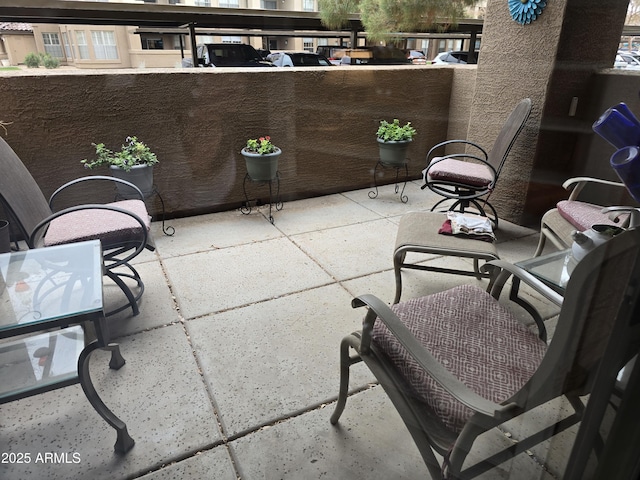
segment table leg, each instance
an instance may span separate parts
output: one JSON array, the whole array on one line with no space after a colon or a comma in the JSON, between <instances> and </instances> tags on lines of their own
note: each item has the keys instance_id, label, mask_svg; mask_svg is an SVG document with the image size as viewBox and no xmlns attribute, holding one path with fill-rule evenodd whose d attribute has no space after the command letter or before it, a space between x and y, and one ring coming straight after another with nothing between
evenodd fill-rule
<instances>
[{"instance_id":1,"label":"table leg","mask_svg":"<svg viewBox=\"0 0 640 480\"><path fill-rule=\"evenodd\" d=\"M117 438L114 448L117 453L126 453L133 447L135 442L128 433L126 424L122 421L110 411L99 396L92 383L89 371L89 360L92 353L99 348L110 350L112 353L110 367L117 369L124 365L124 359L121 355L117 344L110 344L105 347L100 347L98 342L95 341L86 346L79 356L78 363L78 369L79 381L88 400L100 416L117 431Z\"/></svg>"},{"instance_id":2,"label":"table leg","mask_svg":"<svg viewBox=\"0 0 640 480\"><path fill-rule=\"evenodd\" d=\"M537 326L539 331L539 338L546 343L547 339L546 327L542 318L533 305L519 296L520 279L514 276L512 279L512 283L509 298L512 301L521 306L531 315Z\"/></svg>"}]
</instances>

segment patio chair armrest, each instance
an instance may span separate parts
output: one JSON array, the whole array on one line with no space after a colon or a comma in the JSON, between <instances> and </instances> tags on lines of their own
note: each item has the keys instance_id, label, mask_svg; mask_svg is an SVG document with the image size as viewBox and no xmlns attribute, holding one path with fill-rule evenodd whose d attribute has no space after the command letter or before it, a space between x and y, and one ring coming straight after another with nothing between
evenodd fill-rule
<instances>
[{"instance_id":1,"label":"patio chair armrest","mask_svg":"<svg viewBox=\"0 0 640 480\"><path fill-rule=\"evenodd\" d=\"M601 213L605 214L609 214L609 218L613 221L618 222L620 216L626 214L630 214L627 220L621 224L621 228L636 228L640 226L640 208L636 207L628 206L610 206L602 209Z\"/></svg>"},{"instance_id":2,"label":"patio chair armrest","mask_svg":"<svg viewBox=\"0 0 640 480\"><path fill-rule=\"evenodd\" d=\"M590 177L574 177L566 180L562 185L564 189L571 192L568 200L572 201L576 199L584 187L589 183L594 183L603 185L621 187L625 187L623 183Z\"/></svg>"},{"instance_id":3,"label":"patio chair armrest","mask_svg":"<svg viewBox=\"0 0 640 480\"><path fill-rule=\"evenodd\" d=\"M498 299L506 282L511 275L515 277L558 306L562 305L564 299L563 297L530 273L519 267L503 260L493 260L482 264L481 271L493 267L501 270L495 280L489 293L495 298Z\"/></svg>"},{"instance_id":4,"label":"patio chair armrest","mask_svg":"<svg viewBox=\"0 0 640 480\"><path fill-rule=\"evenodd\" d=\"M124 258L117 261L110 265L109 268L114 268L128 262L144 250L149 240L149 233L146 224L139 216L132 212L112 205L98 204L85 204L64 209L54 213L45 219L38 223L29 236L28 243L30 248L34 248L44 233L41 233L50 222L57 218L72 212L76 211L92 209L98 209L114 211L131 217L141 225L142 239L139 245L137 245L135 250Z\"/></svg>"},{"instance_id":5,"label":"patio chair armrest","mask_svg":"<svg viewBox=\"0 0 640 480\"><path fill-rule=\"evenodd\" d=\"M403 346L415 361L439 384L450 394L463 404L477 412L490 416L505 412L517 407L516 403L509 403L504 405L498 404L482 397L476 393L454 376L431 355L418 341L389 307L388 305L373 295L368 294L359 296L352 300L352 308L365 306L369 307L363 323L361 346L361 354L366 355L370 350L371 334L376 317L384 323L391 333Z\"/></svg>"},{"instance_id":6,"label":"patio chair armrest","mask_svg":"<svg viewBox=\"0 0 640 480\"><path fill-rule=\"evenodd\" d=\"M120 183L128 186L132 189L133 193L138 195L140 200L144 201L144 195L138 187L127 181L115 177L95 175L96 176L87 176L78 178L68 182L61 186L53 192L49 199L49 206L53 211L53 204L56 196L71 187L88 181L107 181Z\"/></svg>"},{"instance_id":7,"label":"patio chair armrest","mask_svg":"<svg viewBox=\"0 0 640 480\"><path fill-rule=\"evenodd\" d=\"M485 161L488 160L488 153L484 148L477 144L473 142L466 140L448 140L450 141L445 141L437 144L430 149L427 154L427 164L429 164L431 159L434 152L440 148L452 144L462 144L471 146L477 149L481 152L483 157L484 157Z\"/></svg>"}]
</instances>

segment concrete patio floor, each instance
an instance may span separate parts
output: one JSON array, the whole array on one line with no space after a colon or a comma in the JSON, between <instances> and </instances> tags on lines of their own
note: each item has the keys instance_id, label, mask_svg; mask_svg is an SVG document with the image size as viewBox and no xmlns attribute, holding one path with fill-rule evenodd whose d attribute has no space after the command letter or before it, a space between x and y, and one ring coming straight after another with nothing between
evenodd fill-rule
<instances>
[{"instance_id":1,"label":"concrete patio floor","mask_svg":"<svg viewBox=\"0 0 640 480\"><path fill-rule=\"evenodd\" d=\"M351 298L370 292L391 303L394 292L392 254L399 217L410 210L428 210L436 199L412 181L407 186L408 204L401 203L391 184L381 188L379 197L371 200L363 190L285 203L282 211L274 212L275 226L267 221L268 207L260 207L247 216L235 211L171 220L176 235L165 236L156 222L153 226L157 252L140 255L136 264L146 286L138 317L126 311L111 319L111 329L127 362L119 371L108 370L108 354L98 350L91 359L92 380L106 405L125 422L136 444L125 456L114 453L115 432L92 409L79 384L0 406L0 452L75 454L74 461L58 463L0 464L1 479L166 479L170 478L253 479L407 479L430 478L415 445L389 400L362 363L352 368L351 395L337 427L328 423L338 394L338 347L343 336L360 328L363 311L350 308ZM571 443L571 430L481 477L491 479L560 479ZM501 221L498 248L500 257L511 262L531 257L537 244L538 232ZM544 421L562 414L564 406L558 402L510 426L508 432L492 431L475 446L480 454L512 440ZM438 291L457 284L478 282L473 278L416 271L404 274L403 299ZM116 286L104 285L107 305L120 300ZM532 298L545 318L552 318L556 309ZM450 265L468 261L433 256L424 261Z\"/></svg>"}]
</instances>

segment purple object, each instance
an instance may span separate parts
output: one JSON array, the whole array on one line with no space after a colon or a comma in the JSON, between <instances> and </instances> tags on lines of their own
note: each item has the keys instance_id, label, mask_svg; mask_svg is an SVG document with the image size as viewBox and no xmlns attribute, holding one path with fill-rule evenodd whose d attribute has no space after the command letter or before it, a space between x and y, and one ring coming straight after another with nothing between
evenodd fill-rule
<instances>
[{"instance_id":1,"label":"purple object","mask_svg":"<svg viewBox=\"0 0 640 480\"><path fill-rule=\"evenodd\" d=\"M593 125L593 130L612 145L618 149L628 146L635 146L640 145L640 122L633 114L624 103L620 103L604 112L598 120Z\"/></svg>"},{"instance_id":2,"label":"purple object","mask_svg":"<svg viewBox=\"0 0 640 480\"><path fill-rule=\"evenodd\" d=\"M610 164L618 176L625 185L630 194L636 201L640 202L640 148L636 146L627 146L616 151L612 156L610 160Z\"/></svg>"}]
</instances>

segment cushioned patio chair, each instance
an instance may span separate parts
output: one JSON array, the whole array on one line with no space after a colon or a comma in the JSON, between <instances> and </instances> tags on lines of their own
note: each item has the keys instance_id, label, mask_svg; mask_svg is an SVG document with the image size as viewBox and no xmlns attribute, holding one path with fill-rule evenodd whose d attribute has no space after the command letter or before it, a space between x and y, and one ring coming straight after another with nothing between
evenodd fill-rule
<instances>
[{"instance_id":1,"label":"cushioned patio chair","mask_svg":"<svg viewBox=\"0 0 640 480\"><path fill-rule=\"evenodd\" d=\"M539 243L533 256L541 255L548 239L554 246L560 250L569 248L573 241L571 233L576 230L581 231L588 230L592 225L601 224L626 227L630 216L622 211L614 212L603 212L604 206L597 205L578 200L580 193L588 184L626 188L623 183L588 177L576 177L569 179L562 184L563 188L571 192L567 200L558 202L556 207L546 212L543 216L541 222ZM623 210L628 207L622 207L617 210Z\"/></svg>"},{"instance_id":2,"label":"cushioned patio chair","mask_svg":"<svg viewBox=\"0 0 640 480\"><path fill-rule=\"evenodd\" d=\"M488 202L488 198L495 188L505 162L531 111L531 100L527 98L520 101L508 117L489 152L476 143L466 140L450 140L435 145L427 154L427 168L423 170L424 184L421 188L428 188L438 195L445 197L434 205L431 210L433 211L444 202L454 200L449 210L464 212L472 205L480 215L487 216L485 208L490 210L494 227L498 228L498 216L494 207ZM467 150L463 153L455 153L443 156L435 156L438 149L453 144L463 144Z\"/></svg>"},{"instance_id":3,"label":"cushioned patio chair","mask_svg":"<svg viewBox=\"0 0 640 480\"><path fill-rule=\"evenodd\" d=\"M42 247L95 239L100 240L102 245L105 275L115 282L127 297L127 303L107 313L111 315L131 307L134 315L139 313L138 301L144 292L144 283L130 261L145 249L155 250L150 234L150 218L143 200L143 194L131 183L106 176L83 177L67 183L54 192L48 202L36 182L17 155L4 139L0 138L0 199L5 210L30 248ZM140 199L133 199L104 204L86 204L53 211L54 202L61 193L90 181L124 183L140 193ZM135 294L127 283L126 278L135 282Z\"/></svg>"},{"instance_id":4,"label":"cushioned patio chair","mask_svg":"<svg viewBox=\"0 0 640 480\"><path fill-rule=\"evenodd\" d=\"M428 296L409 300L390 307L373 295L360 296L352 301L353 307L368 306L362 330L345 337L341 345L341 379L339 398L330 422L336 425L347 401L350 365L363 361L375 375L401 416L412 436L433 479L444 478L473 478L580 421L585 407L580 397L589 394L613 328L635 329L633 311L637 286L640 281L640 229L626 231L592 251L574 268L563 297L517 267L500 260L489 262L502 270L489 293L474 286L461 286ZM574 410L556 423L483 460L465 461L479 435L561 396L565 397ZM561 308L552 340L547 344L518 320L511 310L497 300L506 281L512 274ZM625 351L604 375L613 378L634 353ZM435 453L445 458L441 463Z\"/></svg>"}]
</instances>

